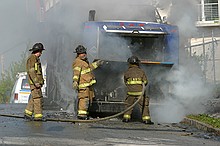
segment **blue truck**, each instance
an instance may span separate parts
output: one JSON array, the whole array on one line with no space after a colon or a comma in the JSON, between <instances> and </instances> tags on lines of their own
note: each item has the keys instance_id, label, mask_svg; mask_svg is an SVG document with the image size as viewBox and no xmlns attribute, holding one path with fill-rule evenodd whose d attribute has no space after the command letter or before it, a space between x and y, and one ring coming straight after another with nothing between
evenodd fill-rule
<instances>
[{"instance_id":1,"label":"blue truck","mask_svg":"<svg viewBox=\"0 0 220 146\"><path fill-rule=\"evenodd\" d=\"M90 62L96 59L100 59L104 60L104 64L99 68L94 71L97 82L94 86L95 90L95 98L90 109L89 114L97 116L104 116L104 113L111 114L123 111L124 109L124 102L126 95L126 90L123 79L123 74L128 67L127 60L130 56L135 55L141 60L141 66L145 71L149 80L148 89L146 94L151 98L151 101L157 101L171 95L172 83L166 78L170 76L170 72L178 66L179 62L179 36L178 27L176 26L164 23L153 6L138 5L118 6L113 11L113 7L102 7L95 10L91 10L88 7L89 14L88 21L84 22L88 16L85 12L85 19L79 22L76 18L78 24L74 31L75 33L66 30L61 26L51 27L47 28L48 32L47 53L50 56L47 56L47 92L48 97L44 99L45 107L61 108L65 109L73 99L72 90L72 71L70 70L72 59L76 56L70 56L73 48L72 43L76 46L81 42L87 49L88 58ZM54 15L56 9L53 11L47 11L47 26L54 25L53 17L48 17ZM68 19L68 26L74 26L77 24L69 24L72 23ZM65 21L61 18L61 22Z\"/></svg>"},{"instance_id":2,"label":"blue truck","mask_svg":"<svg viewBox=\"0 0 220 146\"><path fill-rule=\"evenodd\" d=\"M165 98L170 91L171 84L166 78L174 68L178 67L179 61L179 36L178 27L170 24L144 21L131 21L117 20L95 21L94 17L95 11L90 11L89 21L84 23L83 34L83 44L87 47L88 57L91 61L97 59L101 59L105 61L101 67L95 71L97 82L95 89L96 96L91 108L90 109L90 113L114 113L122 111L124 108L124 100L126 96L125 86L123 80L123 74L128 66L126 62L129 56L136 55L141 61L141 66L145 71L148 77L149 85L147 92L148 96L154 100L159 100Z\"/></svg>"}]
</instances>

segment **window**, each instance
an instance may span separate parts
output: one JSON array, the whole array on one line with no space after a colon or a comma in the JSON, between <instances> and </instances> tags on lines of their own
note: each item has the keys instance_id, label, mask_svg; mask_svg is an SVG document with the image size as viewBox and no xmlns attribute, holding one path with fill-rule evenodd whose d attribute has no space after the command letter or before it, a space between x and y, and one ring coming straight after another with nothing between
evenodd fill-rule
<instances>
[{"instance_id":1,"label":"window","mask_svg":"<svg viewBox=\"0 0 220 146\"><path fill-rule=\"evenodd\" d=\"M218 0L201 0L199 6L199 21L214 21L219 20Z\"/></svg>"},{"instance_id":2,"label":"window","mask_svg":"<svg viewBox=\"0 0 220 146\"><path fill-rule=\"evenodd\" d=\"M218 0L205 0L204 2L204 6L205 20L206 21L218 20L219 19L218 10Z\"/></svg>"},{"instance_id":3,"label":"window","mask_svg":"<svg viewBox=\"0 0 220 146\"><path fill-rule=\"evenodd\" d=\"M28 82L28 79L22 79L22 82L21 89L30 89L30 86Z\"/></svg>"},{"instance_id":4,"label":"window","mask_svg":"<svg viewBox=\"0 0 220 146\"><path fill-rule=\"evenodd\" d=\"M127 60L127 58L133 54L141 59L153 61L159 61L163 62L164 60L165 53L164 48L165 50L165 44L166 44L164 35L149 35L151 34L142 35L128 34L118 33L117 35L108 33L107 35L103 33L100 38L100 43L99 56L103 56L109 60L113 60L122 61ZM111 56L109 55L112 54Z\"/></svg>"}]
</instances>

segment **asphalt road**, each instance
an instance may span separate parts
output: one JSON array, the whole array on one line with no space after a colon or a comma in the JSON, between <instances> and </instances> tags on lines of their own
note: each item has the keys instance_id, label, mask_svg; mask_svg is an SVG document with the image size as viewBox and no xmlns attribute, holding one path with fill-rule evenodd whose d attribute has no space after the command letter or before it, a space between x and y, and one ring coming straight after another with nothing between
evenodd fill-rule
<instances>
[{"instance_id":1,"label":"asphalt road","mask_svg":"<svg viewBox=\"0 0 220 146\"><path fill-rule=\"evenodd\" d=\"M149 125L145 125L137 121L135 121L128 123L124 123L119 119L113 119L96 123L81 123L73 124L75 123L48 122L25 121L24 119L20 119L5 117L0 117L0 145L22 145L59 146L78 145L82 146L91 145L101 146L103 145L126 146L154 145L163 146L178 145L189 146L187 145L198 146L204 145L215 146L220 145L220 139L210 133L205 133L194 128L190 127L186 125L182 125L178 123L174 124L166 124L168 123ZM22 115L25 105L12 105L9 104L5 105L0 105L0 113L5 114L15 114ZM47 113L53 113L53 111L44 111Z\"/></svg>"}]
</instances>

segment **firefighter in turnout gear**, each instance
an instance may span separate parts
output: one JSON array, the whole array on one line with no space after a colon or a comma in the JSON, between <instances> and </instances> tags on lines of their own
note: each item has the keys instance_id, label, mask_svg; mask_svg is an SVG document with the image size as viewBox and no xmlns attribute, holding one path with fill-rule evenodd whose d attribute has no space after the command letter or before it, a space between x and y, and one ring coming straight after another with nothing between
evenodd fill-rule
<instances>
[{"instance_id":1,"label":"firefighter in turnout gear","mask_svg":"<svg viewBox=\"0 0 220 146\"><path fill-rule=\"evenodd\" d=\"M73 63L73 89L77 90L78 92L78 113L77 117L84 120L88 119L88 109L91 104L94 97L94 91L92 85L96 83L95 77L92 71L102 64L103 64L103 61L102 60L98 60L90 64L87 58L87 54L86 49L84 46L80 45L75 49L75 52L73 53L77 53L77 55Z\"/></svg>"},{"instance_id":2,"label":"firefighter in turnout gear","mask_svg":"<svg viewBox=\"0 0 220 146\"><path fill-rule=\"evenodd\" d=\"M45 50L43 44L41 43L37 43L33 45L32 49L28 50L33 52L31 54L28 58L26 64L26 69L28 76L31 92L31 98L30 98L25 110L25 117L26 119L30 119L34 118L34 120L43 120L42 106L43 98L41 88L44 84L44 80L43 77L41 64L40 59L41 54L42 56L42 51Z\"/></svg>"},{"instance_id":3,"label":"firefighter in turnout gear","mask_svg":"<svg viewBox=\"0 0 220 146\"><path fill-rule=\"evenodd\" d=\"M133 57L128 58L129 67L127 71L124 74L124 81L127 88L127 96L125 100L126 106L127 108L131 106L135 101L138 97L142 95L143 83L146 86L148 82L147 77L145 74L144 70L139 67L140 60L135 56L131 56ZM145 95L141 97L141 99L138 104L139 106L139 108L142 114L142 122L146 124L154 124L151 121L149 110L149 98ZM129 122L131 118L131 116L133 109L132 109L128 111L123 115L123 122Z\"/></svg>"}]
</instances>

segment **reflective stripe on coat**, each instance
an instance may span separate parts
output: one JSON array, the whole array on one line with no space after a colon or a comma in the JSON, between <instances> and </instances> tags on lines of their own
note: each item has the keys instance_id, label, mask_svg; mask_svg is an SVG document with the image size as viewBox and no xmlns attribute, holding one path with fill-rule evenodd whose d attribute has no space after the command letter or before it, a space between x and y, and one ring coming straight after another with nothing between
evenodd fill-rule
<instances>
[{"instance_id":1,"label":"reflective stripe on coat","mask_svg":"<svg viewBox=\"0 0 220 146\"><path fill-rule=\"evenodd\" d=\"M41 59L33 54L31 54L28 58L26 64L26 69L28 76L29 80L29 84L32 85L36 84L37 83L41 84L43 87L44 82L41 63L40 60Z\"/></svg>"},{"instance_id":2,"label":"reflective stripe on coat","mask_svg":"<svg viewBox=\"0 0 220 146\"><path fill-rule=\"evenodd\" d=\"M130 65L128 69L124 74L124 81L127 87L127 93L128 95L132 95L136 96L137 95L141 95L142 93L142 89L143 87L142 85L144 82L145 86L148 82L147 77L145 74L144 70L139 67L140 66L134 65Z\"/></svg>"},{"instance_id":3,"label":"reflective stripe on coat","mask_svg":"<svg viewBox=\"0 0 220 146\"><path fill-rule=\"evenodd\" d=\"M73 77L73 81L76 81L78 83L79 87L79 89L82 89L90 86L96 83L95 77L93 73L92 72L94 69L98 67L96 62L95 62L91 64L89 64L88 60L83 60L78 57L74 60L73 65L73 73L74 73Z\"/></svg>"}]
</instances>

